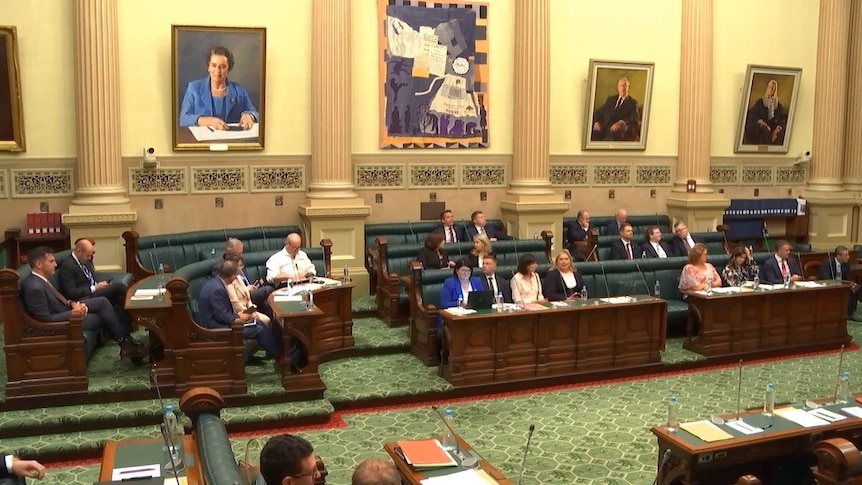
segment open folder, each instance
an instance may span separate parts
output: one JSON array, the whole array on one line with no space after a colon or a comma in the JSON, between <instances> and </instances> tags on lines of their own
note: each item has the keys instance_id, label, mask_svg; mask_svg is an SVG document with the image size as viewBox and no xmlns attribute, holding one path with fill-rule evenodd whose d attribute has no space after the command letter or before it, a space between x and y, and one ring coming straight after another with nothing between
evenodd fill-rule
<instances>
[{"instance_id":1,"label":"open folder","mask_svg":"<svg viewBox=\"0 0 862 485\"><path fill-rule=\"evenodd\" d=\"M457 466L457 463L442 446L438 440L434 439L429 439L425 440L409 440L398 441L397 444L406 462L418 470L453 466Z\"/></svg>"}]
</instances>

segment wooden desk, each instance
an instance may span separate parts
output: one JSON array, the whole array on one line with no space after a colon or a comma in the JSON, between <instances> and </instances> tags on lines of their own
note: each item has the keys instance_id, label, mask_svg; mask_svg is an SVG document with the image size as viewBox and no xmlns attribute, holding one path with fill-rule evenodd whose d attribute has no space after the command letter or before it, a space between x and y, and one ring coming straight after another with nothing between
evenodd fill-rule
<instances>
[{"instance_id":1,"label":"wooden desk","mask_svg":"<svg viewBox=\"0 0 862 485\"><path fill-rule=\"evenodd\" d=\"M313 292L315 308L311 310L304 309L302 303L294 301L284 302L276 301L277 292L270 294L268 301L276 316L284 321L283 337L286 350L289 338L297 339L307 352L308 362L300 374L282 373L282 382L285 390L307 390L322 391L326 389L319 375L319 364L337 357L338 352L352 349L354 345L354 338L352 334L352 291L355 286L352 282L318 289Z\"/></svg>"},{"instance_id":2,"label":"wooden desk","mask_svg":"<svg viewBox=\"0 0 862 485\"><path fill-rule=\"evenodd\" d=\"M162 466L162 478L172 478L174 473L165 471L163 465L170 459L164 448L164 441L159 438L121 441L110 441L105 444L99 477L99 481L111 481L113 469L124 467L149 465L159 462ZM178 472L179 476L186 476L190 485L200 485L205 484L199 466L200 462L195 441L191 435L184 435L182 449L184 457L185 468Z\"/></svg>"},{"instance_id":3,"label":"wooden desk","mask_svg":"<svg viewBox=\"0 0 862 485\"><path fill-rule=\"evenodd\" d=\"M629 303L602 303L597 299L570 302L566 307L531 311L497 312L490 309L467 315L454 315L447 311L441 311L444 329L443 376L454 385L461 386L529 380L651 365L660 363L660 351L664 349L666 336L666 301L641 294Z\"/></svg>"},{"instance_id":4,"label":"wooden desk","mask_svg":"<svg viewBox=\"0 0 862 485\"><path fill-rule=\"evenodd\" d=\"M768 419L758 409L743 412L743 420L750 425L761 427L770 426L761 433L745 436L725 424L718 427L731 434L735 438L707 443L683 430L668 432L664 426L655 426L651 430L658 440L658 485L725 485L733 483L743 474L752 474L761 479L764 484L787 483L776 476L781 466L786 466L789 460L795 461L802 469L815 464L813 455L809 455L814 444L825 439L841 437L858 444L862 438L862 419L849 416L845 419L822 426L806 428L777 416ZM842 414L838 409L849 404L824 406L831 411ZM726 415L724 419L730 419L734 415Z\"/></svg>"},{"instance_id":5,"label":"wooden desk","mask_svg":"<svg viewBox=\"0 0 862 485\"><path fill-rule=\"evenodd\" d=\"M396 450L397 446L397 442L384 443L384 448L394 462L404 482L410 485L420 485L420 481L429 477L421 472L417 471L410 465L406 462L400 452ZM505 485L512 485L512 482L483 458L476 453L460 436L455 436L459 443L461 451L468 456L474 456L479 460L479 464L478 468L484 471L500 484ZM464 470L459 467L453 467L451 470L455 472Z\"/></svg>"},{"instance_id":6,"label":"wooden desk","mask_svg":"<svg viewBox=\"0 0 862 485\"><path fill-rule=\"evenodd\" d=\"M798 352L830 348L836 349L852 340L846 329L846 311L850 284L824 280L822 286L815 288L797 288L760 291L745 291L737 294L708 296L695 294L688 297L689 309L689 325L683 347L708 357L724 357L787 352Z\"/></svg>"}]
</instances>

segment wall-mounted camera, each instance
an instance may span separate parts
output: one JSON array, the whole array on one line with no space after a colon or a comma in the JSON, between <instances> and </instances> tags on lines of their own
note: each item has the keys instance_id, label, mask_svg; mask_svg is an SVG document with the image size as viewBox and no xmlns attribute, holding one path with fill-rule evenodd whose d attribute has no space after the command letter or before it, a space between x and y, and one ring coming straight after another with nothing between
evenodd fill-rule
<instances>
[{"instance_id":1,"label":"wall-mounted camera","mask_svg":"<svg viewBox=\"0 0 862 485\"><path fill-rule=\"evenodd\" d=\"M153 147L143 147L143 158L141 162L141 167L145 169L154 169L158 167L158 161L155 155L154 156L155 150Z\"/></svg>"},{"instance_id":2,"label":"wall-mounted camera","mask_svg":"<svg viewBox=\"0 0 862 485\"><path fill-rule=\"evenodd\" d=\"M800 153L796 161L793 163L794 167L803 167L808 165L811 161L812 152L809 150L805 150Z\"/></svg>"}]
</instances>

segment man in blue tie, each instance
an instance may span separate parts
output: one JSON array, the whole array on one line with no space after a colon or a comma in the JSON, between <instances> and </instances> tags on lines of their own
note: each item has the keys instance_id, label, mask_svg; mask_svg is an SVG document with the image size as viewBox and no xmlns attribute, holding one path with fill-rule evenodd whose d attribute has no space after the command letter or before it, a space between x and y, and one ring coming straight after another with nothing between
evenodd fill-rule
<instances>
[{"instance_id":1,"label":"man in blue tie","mask_svg":"<svg viewBox=\"0 0 862 485\"><path fill-rule=\"evenodd\" d=\"M92 298L103 297L110 301L120 322L128 327L129 320L124 308L127 286L123 283L118 281L98 280L93 262L93 258L95 254L94 241L89 238L81 238L76 240L72 254L61 262L57 268L58 290L69 299L85 301Z\"/></svg>"}]
</instances>

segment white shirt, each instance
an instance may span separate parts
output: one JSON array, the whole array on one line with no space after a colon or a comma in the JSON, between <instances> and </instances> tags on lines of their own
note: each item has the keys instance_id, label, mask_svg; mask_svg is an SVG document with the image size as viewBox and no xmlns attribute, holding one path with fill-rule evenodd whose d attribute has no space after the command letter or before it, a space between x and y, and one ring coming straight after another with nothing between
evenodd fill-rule
<instances>
[{"instance_id":1,"label":"white shirt","mask_svg":"<svg viewBox=\"0 0 862 485\"><path fill-rule=\"evenodd\" d=\"M73 251L71 255L83 272L83 265L77 257ZM91 293L95 291L96 287L95 285L90 285L90 291ZM95 275L92 275L93 280L95 281Z\"/></svg>"},{"instance_id":2,"label":"white shirt","mask_svg":"<svg viewBox=\"0 0 862 485\"><path fill-rule=\"evenodd\" d=\"M650 241L650 243L656 252L660 259L661 258L666 258L667 256L666 252L663 249L659 243L654 242Z\"/></svg>"},{"instance_id":3,"label":"white shirt","mask_svg":"<svg viewBox=\"0 0 862 485\"><path fill-rule=\"evenodd\" d=\"M316 268L304 251L299 250L295 258L288 254L286 249L283 249L269 258L266 263L266 280L271 283L275 283L275 278L278 274L285 273L292 274L297 273L304 275L309 272L316 275Z\"/></svg>"}]
</instances>

